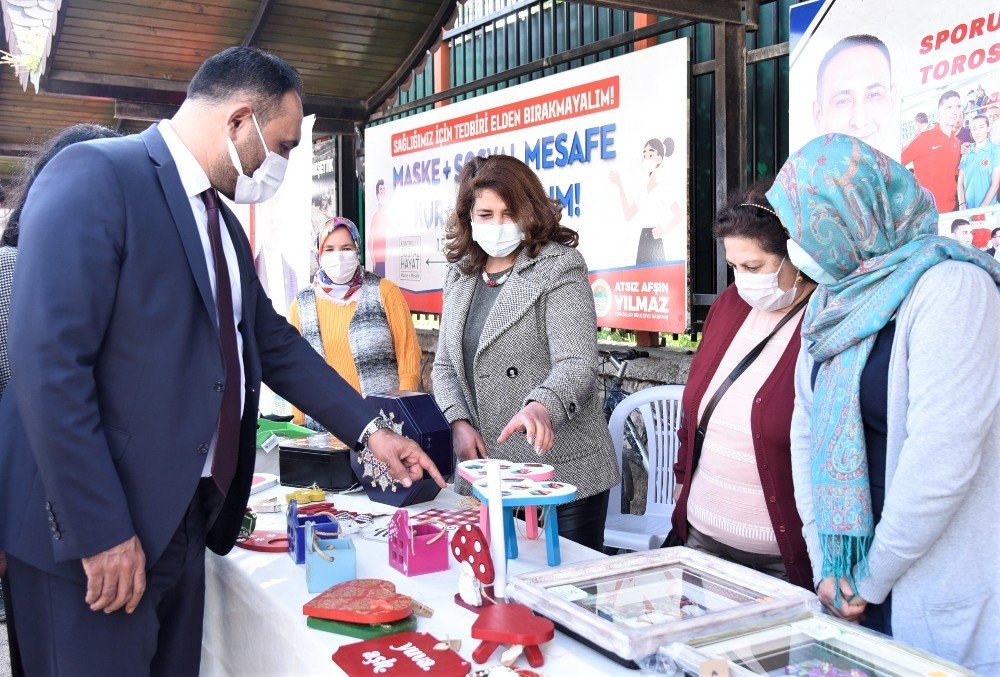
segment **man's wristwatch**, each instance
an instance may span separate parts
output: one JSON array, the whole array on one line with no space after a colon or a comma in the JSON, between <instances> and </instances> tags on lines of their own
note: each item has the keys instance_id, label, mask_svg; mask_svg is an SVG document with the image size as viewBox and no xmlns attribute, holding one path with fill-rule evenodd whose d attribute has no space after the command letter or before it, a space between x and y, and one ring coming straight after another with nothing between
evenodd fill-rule
<instances>
[{"instance_id":1,"label":"man's wristwatch","mask_svg":"<svg viewBox=\"0 0 1000 677\"><path fill-rule=\"evenodd\" d=\"M378 459L377 455L369 448L368 443L372 435L378 431L384 429L396 430L391 420L382 413L378 418L372 420L363 430L357 445L358 463L362 469L362 481L370 481L372 487L379 487L384 490L389 489L395 493L398 481L390 475L387 464Z\"/></svg>"},{"instance_id":2,"label":"man's wristwatch","mask_svg":"<svg viewBox=\"0 0 1000 677\"><path fill-rule=\"evenodd\" d=\"M381 415L372 420L363 430L355 448L356 451L360 452L367 448L370 437L379 430L386 429L392 429L392 424L386 417Z\"/></svg>"}]
</instances>

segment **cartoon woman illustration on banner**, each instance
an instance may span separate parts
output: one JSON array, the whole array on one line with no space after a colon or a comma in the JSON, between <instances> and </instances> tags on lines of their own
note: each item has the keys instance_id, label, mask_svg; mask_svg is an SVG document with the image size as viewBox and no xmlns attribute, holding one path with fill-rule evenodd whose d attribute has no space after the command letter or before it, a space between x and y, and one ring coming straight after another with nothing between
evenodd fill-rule
<instances>
[{"instance_id":1,"label":"cartoon woman illustration on banner","mask_svg":"<svg viewBox=\"0 0 1000 677\"><path fill-rule=\"evenodd\" d=\"M634 198L629 198L618 171L612 170L609 175L610 181L618 187L624 217L627 222L636 221L641 228L636 255L636 265L666 262L666 251L671 252L671 258L684 258L684 243L683 212L679 204L670 198L671 187L665 179L664 160L674 153L674 142L670 137L663 140L652 138L644 145L641 163L643 182ZM675 243L680 243L681 248L676 250Z\"/></svg>"},{"instance_id":2,"label":"cartoon woman illustration on banner","mask_svg":"<svg viewBox=\"0 0 1000 677\"><path fill-rule=\"evenodd\" d=\"M386 202L388 189L383 179L379 179L376 184L376 192L377 208L372 215L366 235L366 253L368 268L376 275L384 278L386 274L386 252L388 232L388 223Z\"/></svg>"}]
</instances>

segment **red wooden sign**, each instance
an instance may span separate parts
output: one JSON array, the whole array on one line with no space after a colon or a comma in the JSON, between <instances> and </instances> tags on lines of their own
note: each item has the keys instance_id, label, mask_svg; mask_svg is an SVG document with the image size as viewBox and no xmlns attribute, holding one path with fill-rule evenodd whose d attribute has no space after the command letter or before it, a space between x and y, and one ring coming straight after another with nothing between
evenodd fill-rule
<instances>
[{"instance_id":1,"label":"red wooden sign","mask_svg":"<svg viewBox=\"0 0 1000 677\"><path fill-rule=\"evenodd\" d=\"M430 675L457 677L467 675L472 666L449 648L435 648L440 641L428 633L405 632L347 645L339 648L333 656L333 661L351 677L412 677Z\"/></svg>"},{"instance_id":2,"label":"red wooden sign","mask_svg":"<svg viewBox=\"0 0 1000 677\"><path fill-rule=\"evenodd\" d=\"M286 531L255 531L249 538L236 541L236 545L242 548L254 551L277 553L286 553L288 550L288 539Z\"/></svg>"}]
</instances>

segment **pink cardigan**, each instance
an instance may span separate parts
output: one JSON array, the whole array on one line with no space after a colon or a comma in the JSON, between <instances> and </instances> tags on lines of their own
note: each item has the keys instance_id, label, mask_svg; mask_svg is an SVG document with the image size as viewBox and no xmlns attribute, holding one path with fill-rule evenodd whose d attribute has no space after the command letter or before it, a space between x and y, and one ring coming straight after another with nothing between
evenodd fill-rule
<instances>
[{"instance_id":1,"label":"pink cardigan","mask_svg":"<svg viewBox=\"0 0 1000 677\"><path fill-rule=\"evenodd\" d=\"M755 397L751 412L751 430L754 437L754 450L770 518L790 582L810 590L813 588L811 567L802 533L802 524L795 505L790 454L790 431L794 397L794 370L801 343L798 329L773 370ZM683 541L687 538L687 503L690 485L696 467L692 452L697 424L697 413L702 399L713 394L705 392L727 349L750 311L750 306L740 298L734 285L730 285L717 299L710 309L704 325L701 344L693 361L683 397L683 421L678 433L680 441L678 460L674 467L676 482L684 486L673 513L673 526Z\"/></svg>"}]
</instances>

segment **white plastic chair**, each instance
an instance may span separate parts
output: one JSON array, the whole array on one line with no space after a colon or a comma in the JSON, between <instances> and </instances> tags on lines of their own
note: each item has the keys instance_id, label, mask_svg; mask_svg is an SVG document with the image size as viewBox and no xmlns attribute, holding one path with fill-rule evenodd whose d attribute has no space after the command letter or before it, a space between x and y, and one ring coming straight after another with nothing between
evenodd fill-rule
<instances>
[{"instance_id":1,"label":"white plastic chair","mask_svg":"<svg viewBox=\"0 0 1000 677\"><path fill-rule=\"evenodd\" d=\"M679 443L677 432L681 418L683 385L664 385L644 389L625 398L614 410L608 424L620 467L622 463L625 420L636 410L640 411L647 435L646 445L649 459L646 510L644 515L621 514L621 483L611 489L604 539L605 547L626 549L635 551L656 549L662 545L669 533L674 503L673 497L674 487L673 466L677 459Z\"/></svg>"}]
</instances>

